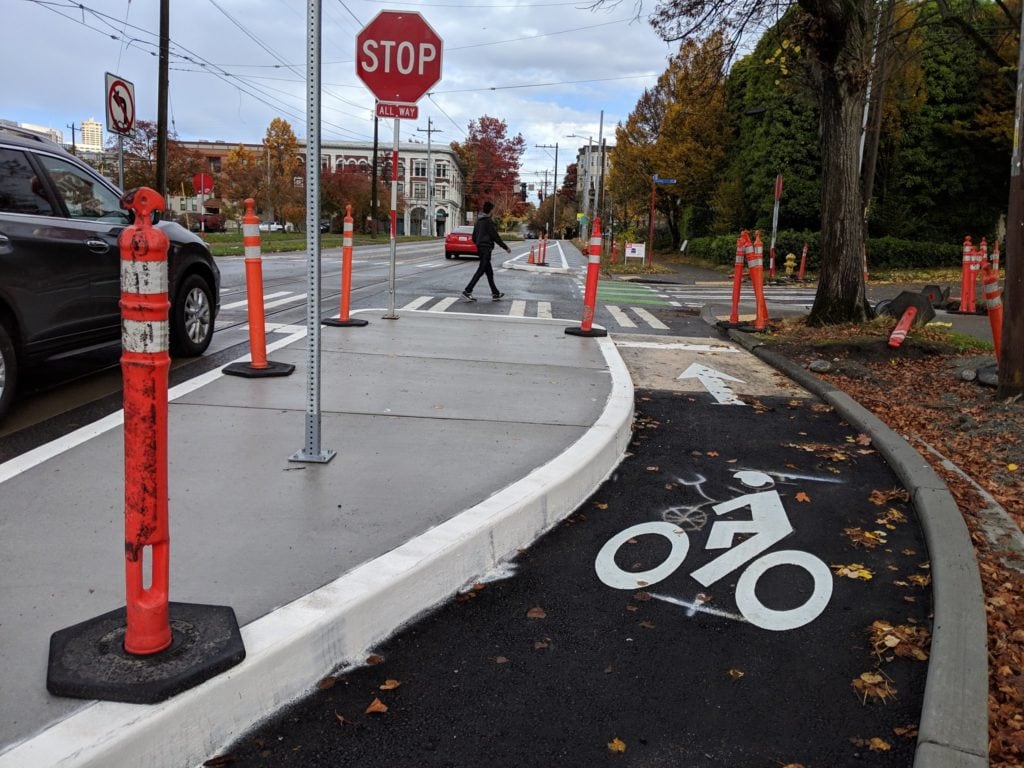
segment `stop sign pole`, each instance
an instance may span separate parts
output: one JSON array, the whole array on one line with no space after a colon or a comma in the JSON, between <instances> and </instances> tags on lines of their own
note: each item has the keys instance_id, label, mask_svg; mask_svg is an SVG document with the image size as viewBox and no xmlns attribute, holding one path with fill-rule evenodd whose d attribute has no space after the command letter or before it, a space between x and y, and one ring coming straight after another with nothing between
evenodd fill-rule
<instances>
[{"instance_id":1,"label":"stop sign pole","mask_svg":"<svg viewBox=\"0 0 1024 768\"><path fill-rule=\"evenodd\" d=\"M356 73L371 90L379 103L412 107L440 78L443 44L441 39L420 14L415 12L382 11L358 33L356 40ZM398 319L395 307L395 279L397 255L397 204L399 137L400 118L396 116L394 122L391 168L390 252L388 289L389 303L384 319ZM396 109L393 114L399 115L404 110ZM406 113L415 114L414 107Z\"/></svg>"}]
</instances>

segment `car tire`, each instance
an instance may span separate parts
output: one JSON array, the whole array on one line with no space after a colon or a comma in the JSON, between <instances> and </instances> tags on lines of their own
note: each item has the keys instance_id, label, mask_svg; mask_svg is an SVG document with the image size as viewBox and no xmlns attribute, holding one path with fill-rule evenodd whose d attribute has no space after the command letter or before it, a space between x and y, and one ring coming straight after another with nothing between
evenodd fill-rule
<instances>
[{"instance_id":1,"label":"car tire","mask_svg":"<svg viewBox=\"0 0 1024 768\"><path fill-rule=\"evenodd\" d=\"M452 259L453 256L452 253L446 251L445 254L445 258L448 259Z\"/></svg>"},{"instance_id":2,"label":"car tire","mask_svg":"<svg viewBox=\"0 0 1024 768\"><path fill-rule=\"evenodd\" d=\"M171 354L180 357L192 357L200 355L209 347L213 333L214 305L213 293L207 281L201 275L193 274L186 277L180 285L170 311L170 340Z\"/></svg>"},{"instance_id":3,"label":"car tire","mask_svg":"<svg viewBox=\"0 0 1024 768\"><path fill-rule=\"evenodd\" d=\"M8 410L14 398L18 375L18 368L13 343L4 325L0 322L0 418L2 418Z\"/></svg>"}]
</instances>

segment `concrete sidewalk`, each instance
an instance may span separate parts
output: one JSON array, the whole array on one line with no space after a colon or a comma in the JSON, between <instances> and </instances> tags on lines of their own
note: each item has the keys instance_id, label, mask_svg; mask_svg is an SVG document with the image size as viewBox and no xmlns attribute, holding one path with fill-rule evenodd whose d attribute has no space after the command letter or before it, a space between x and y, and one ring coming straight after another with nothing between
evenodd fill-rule
<instances>
[{"instance_id":1,"label":"concrete sidewalk","mask_svg":"<svg viewBox=\"0 0 1024 768\"><path fill-rule=\"evenodd\" d=\"M296 464L288 458L304 446L307 381L305 328L283 328L271 336L269 359L297 365L288 378L246 379L209 373L172 390L169 412L171 564L171 601L232 606L237 614L247 654L241 665L158 705L138 705L56 698L46 692L47 647L51 633L124 605L123 438L119 413L0 466L0 578L0 768L35 766L180 766L197 764L259 720L309 690L310 683L343 663L357 662L380 640L530 543L577 507L618 466L630 436L634 400L629 375L610 340L567 336L561 321L405 310L397 322L380 319L382 310L364 310L367 327L322 329L322 447L339 452L328 464Z\"/></svg>"}]
</instances>

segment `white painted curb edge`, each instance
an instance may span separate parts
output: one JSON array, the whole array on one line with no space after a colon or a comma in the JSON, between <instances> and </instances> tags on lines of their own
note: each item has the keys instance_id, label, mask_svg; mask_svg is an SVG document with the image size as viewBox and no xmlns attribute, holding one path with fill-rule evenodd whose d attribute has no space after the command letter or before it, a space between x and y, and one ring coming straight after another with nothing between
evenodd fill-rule
<instances>
[{"instance_id":1,"label":"white painted curb edge","mask_svg":"<svg viewBox=\"0 0 1024 768\"><path fill-rule=\"evenodd\" d=\"M153 706L98 701L0 755L0 768L43 766L86 768L176 768L197 766L283 706L311 692L317 680L340 666L362 663L368 650L502 561L509 559L577 508L620 465L630 438L633 413L633 386L628 372L611 339L597 338L610 372L612 388L601 416L587 432L555 459L470 509L313 592L245 626L241 631L248 656L241 664L191 690Z\"/></svg>"}]
</instances>

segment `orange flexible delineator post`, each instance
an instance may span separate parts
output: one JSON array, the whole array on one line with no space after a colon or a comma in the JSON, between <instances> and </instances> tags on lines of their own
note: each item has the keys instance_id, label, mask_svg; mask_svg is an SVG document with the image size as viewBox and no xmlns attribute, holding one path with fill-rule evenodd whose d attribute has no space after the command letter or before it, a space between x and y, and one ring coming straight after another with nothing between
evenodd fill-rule
<instances>
[{"instance_id":1,"label":"orange flexible delineator post","mask_svg":"<svg viewBox=\"0 0 1024 768\"><path fill-rule=\"evenodd\" d=\"M992 333L996 362L998 366L1000 358L1001 340L1001 329L1003 321L1003 311L998 271L988 264L984 264L981 269L983 282L984 295L987 313Z\"/></svg>"},{"instance_id":2,"label":"orange flexible delineator post","mask_svg":"<svg viewBox=\"0 0 1024 768\"><path fill-rule=\"evenodd\" d=\"M805 272L808 249L806 241L803 246L797 280L802 283L805 278Z\"/></svg>"},{"instance_id":3,"label":"orange flexible delineator post","mask_svg":"<svg viewBox=\"0 0 1024 768\"><path fill-rule=\"evenodd\" d=\"M746 245L749 240L749 234L744 230L737 239L734 266L734 271L731 312L729 320L730 324L739 324L739 307L741 295L743 273L746 255Z\"/></svg>"},{"instance_id":4,"label":"orange flexible delineator post","mask_svg":"<svg viewBox=\"0 0 1024 768\"><path fill-rule=\"evenodd\" d=\"M245 256L245 265L250 352L250 363L237 362L231 364L222 369L222 373L249 378L261 378L286 376L294 372L295 366L291 364L268 361L266 354L265 314L263 288L261 248L261 238L259 232L259 220L255 213L255 200L249 197L245 200L246 212L243 218L243 241Z\"/></svg>"},{"instance_id":5,"label":"orange flexible delineator post","mask_svg":"<svg viewBox=\"0 0 1024 768\"><path fill-rule=\"evenodd\" d=\"M535 264L535 253L533 245L531 245L528 259L527 264L531 265Z\"/></svg>"},{"instance_id":6,"label":"orange flexible delineator post","mask_svg":"<svg viewBox=\"0 0 1024 768\"><path fill-rule=\"evenodd\" d=\"M764 279L763 254L763 244L759 230L756 230L752 251L747 250L748 267L755 296L756 310L754 330L766 330L768 323L768 313L763 285Z\"/></svg>"},{"instance_id":7,"label":"orange flexible delineator post","mask_svg":"<svg viewBox=\"0 0 1024 768\"><path fill-rule=\"evenodd\" d=\"M335 327L363 327L369 324L366 319L354 319L350 317L350 305L352 270L353 244L353 226L354 222L351 214L352 206L348 203L343 224L342 275L341 295L339 316L337 319L329 318L322 321L324 325Z\"/></svg>"},{"instance_id":8,"label":"orange flexible delineator post","mask_svg":"<svg viewBox=\"0 0 1024 768\"><path fill-rule=\"evenodd\" d=\"M595 217L589 246L588 265L584 297L583 315L580 328L565 328L565 334L587 337L602 337L607 336L607 331L602 328L593 328L601 255L601 238L600 219Z\"/></svg>"},{"instance_id":9,"label":"orange flexible delineator post","mask_svg":"<svg viewBox=\"0 0 1024 768\"><path fill-rule=\"evenodd\" d=\"M904 341L917 315L917 307L911 306L906 309L889 337L888 344L891 348L898 348Z\"/></svg>"},{"instance_id":10,"label":"orange flexible delineator post","mask_svg":"<svg viewBox=\"0 0 1024 768\"><path fill-rule=\"evenodd\" d=\"M960 305L958 311L962 313L975 313L974 283L974 274L973 269L974 249L970 235L966 236L962 248L962 277Z\"/></svg>"},{"instance_id":11,"label":"orange flexible delineator post","mask_svg":"<svg viewBox=\"0 0 1024 768\"><path fill-rule=\"evenodd\" d=\"M541 237L539 251L539 259L536 263L541 266L547 266L546 256L548 236L547 233L543 233Z\"/></svg>"},{"instance_id":12,"label":"orange flexible delineator post","mask_svg":"<svg viewBox=\"0 0 1024 768\"><path fill-rule=\"evenodd\" d=\"M126 227L119 237L121 261L122 359L124 399L124 541L126 606L52 634L46 688L55 695L139 703L155 703L194 686L240 662L246 654L232 608L169 602L168 439L169 307L167 257L169 243L166 235L152 224L152 212L164 209L164 199L151 188L138 188L123 195L122 207L133 210L135 224Z\"/></svg>"}]
</instances>

